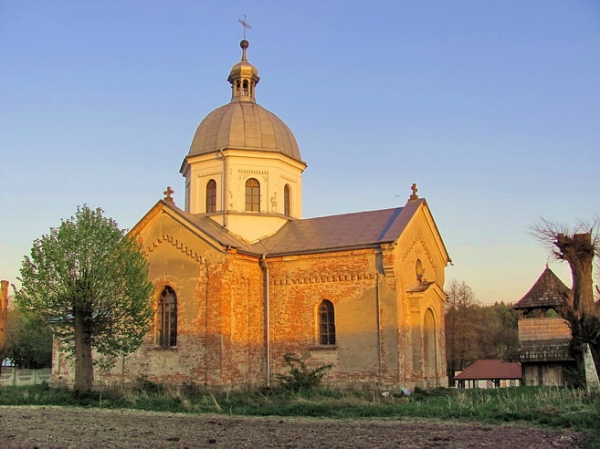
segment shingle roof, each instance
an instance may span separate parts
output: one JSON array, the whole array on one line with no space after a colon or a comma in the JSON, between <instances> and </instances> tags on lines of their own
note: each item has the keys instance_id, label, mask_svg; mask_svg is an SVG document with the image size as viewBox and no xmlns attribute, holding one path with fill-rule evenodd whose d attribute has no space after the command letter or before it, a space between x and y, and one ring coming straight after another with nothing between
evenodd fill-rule
<instances>
[{"instance_id":1,"label":"shingle roof","mask_svg":"<svg viewBox=\"0 0 600 449\"><path fill-rule=\"evenodd\" d=\"M563 339L535 340L523 341L519 341L519 357L521 362L553 362L572 361L574 360L570 353L570 339L565 338Z\"/></svg>"},{"instance_id":2,"label":"shingle roof","mask_svg":"<svg viewBox=\"0 0 600 449\"><path fill-rule=\"evenodd\" d=\"M493 360L478 360L455 377L456 380L483 380L506 379L522 379L522 371L520 363L506 362L499 360L491 359Z\"/></svg>"},{"instance_id":3,"label":"shingle roof","mask_svg":"<svg viewBox=\"0 0 600 449\"><path fill-rule=\"evenodd\" d=\"M514 309L522 309L545 308L554 307L563 305L566 298L571 294L571 290L547 267L542 274L526 295L513 306Z\"/></svg>"}]
</instances>

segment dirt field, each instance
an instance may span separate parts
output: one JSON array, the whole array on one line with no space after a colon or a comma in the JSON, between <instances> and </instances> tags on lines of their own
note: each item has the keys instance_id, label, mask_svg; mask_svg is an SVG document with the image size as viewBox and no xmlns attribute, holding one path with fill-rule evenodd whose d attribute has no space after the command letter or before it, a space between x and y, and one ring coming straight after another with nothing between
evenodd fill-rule
<instances>
[{"instance_id":1,"label":"dirt field","mask_svg":"<svg viewBox=\"0 0 600 449\"><path fill-rule=\"evenodd\" d=\"M266 418L234 417L219 415L186 415L135 411L52 407L0 407L0 447L7 448L224 448L463 448L580 448L589 446L587 438L581 434L566 431L558 432L509 426L492 426L480 424L465 424L432 420L394 420L366 419L344 420L270 417Z\"/></svg>"}]
</instances>

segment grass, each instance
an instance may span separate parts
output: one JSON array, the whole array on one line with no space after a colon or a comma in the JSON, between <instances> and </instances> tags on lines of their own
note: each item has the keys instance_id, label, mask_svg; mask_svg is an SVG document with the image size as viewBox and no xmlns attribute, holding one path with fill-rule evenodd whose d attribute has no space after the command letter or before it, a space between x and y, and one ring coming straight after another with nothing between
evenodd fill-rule
<instances>
[{"instance_id":1,"label":"grass","mask_svg":"<svg viewBox=\"0 0 600 449\"><path fill-rule=\"evenodd\" d=\"M194 386L174 386L164 387L144 381L137 386L113 391L101 391L79 396L68 390L50 388L46 385L30 387L0 387L0 405L47 405L116 408L124 408L185 413L219 413L241 415L266 416L270 415L345 418L374 417L394 418L411 417L481 421L489 423L516 423L556 429L570 429L589 433L600 438L600 391L549 387L527 387L486 390L459 390L453 389L417 390L409 398L393 394L385 398L375 393L318 389L295 392L270 390L239 391L215 394Z\"/></svg>"}]
</instances>

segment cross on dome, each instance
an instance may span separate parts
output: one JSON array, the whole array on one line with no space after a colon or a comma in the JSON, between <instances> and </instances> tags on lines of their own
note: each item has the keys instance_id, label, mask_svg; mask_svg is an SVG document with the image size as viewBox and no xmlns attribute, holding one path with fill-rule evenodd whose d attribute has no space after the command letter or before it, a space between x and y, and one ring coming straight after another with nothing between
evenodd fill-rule
<instances>
[{"instance_id":1,"label":"cross on dome","mask_svg":"<svg viewBox=\"0 0 600 449\"><path fill-rule=\"evenodd\" d=\"M239 23L243 26L243 40L246 40L246 31L247 29L251 29L251 27L247 21L246 15L244 15L243 19L238 19Z\"/></svg>"}]
</instances>

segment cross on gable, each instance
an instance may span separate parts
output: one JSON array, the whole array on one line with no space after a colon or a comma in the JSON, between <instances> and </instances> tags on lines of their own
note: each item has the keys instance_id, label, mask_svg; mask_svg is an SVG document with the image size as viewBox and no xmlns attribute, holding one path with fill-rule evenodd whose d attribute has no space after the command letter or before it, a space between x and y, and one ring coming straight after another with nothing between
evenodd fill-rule
<instances>
[{"instance_id":1,"label":"cross on gable","mask_svg":"<svg viewBox=\"0 0 600 449\"><path fill-rule=\"evenodd\" d=\"M174 203L174 201L171 195L175 192L170 186L167 186L166 190L163 192L165 195L164 201L171 202L169 203Z\"/></svg>"},{"instance_id":2,"label":"cross on gable","mask_svg":"<svg viewBox=\"0 0 600 449\"><path fill-rule=\"evenodd\" d=\"M242 24L243 28L243 39L246 40L246 30L251 28L251 27L247 21L246 15L244 15L243 19L238 19L239 23Z\"/></svg>"},{"instance_id":3,"label":"cross on gable","mask_svg":"<svg viewBox=\"0 0 600 449\"><path fill-rule=\"evenodd\" d=\"M415 200L419 198L417 194L418 189L416 183L413 183L411 187L412 193L409 198L409 200Z\"/></svg>"}]
</instances>

